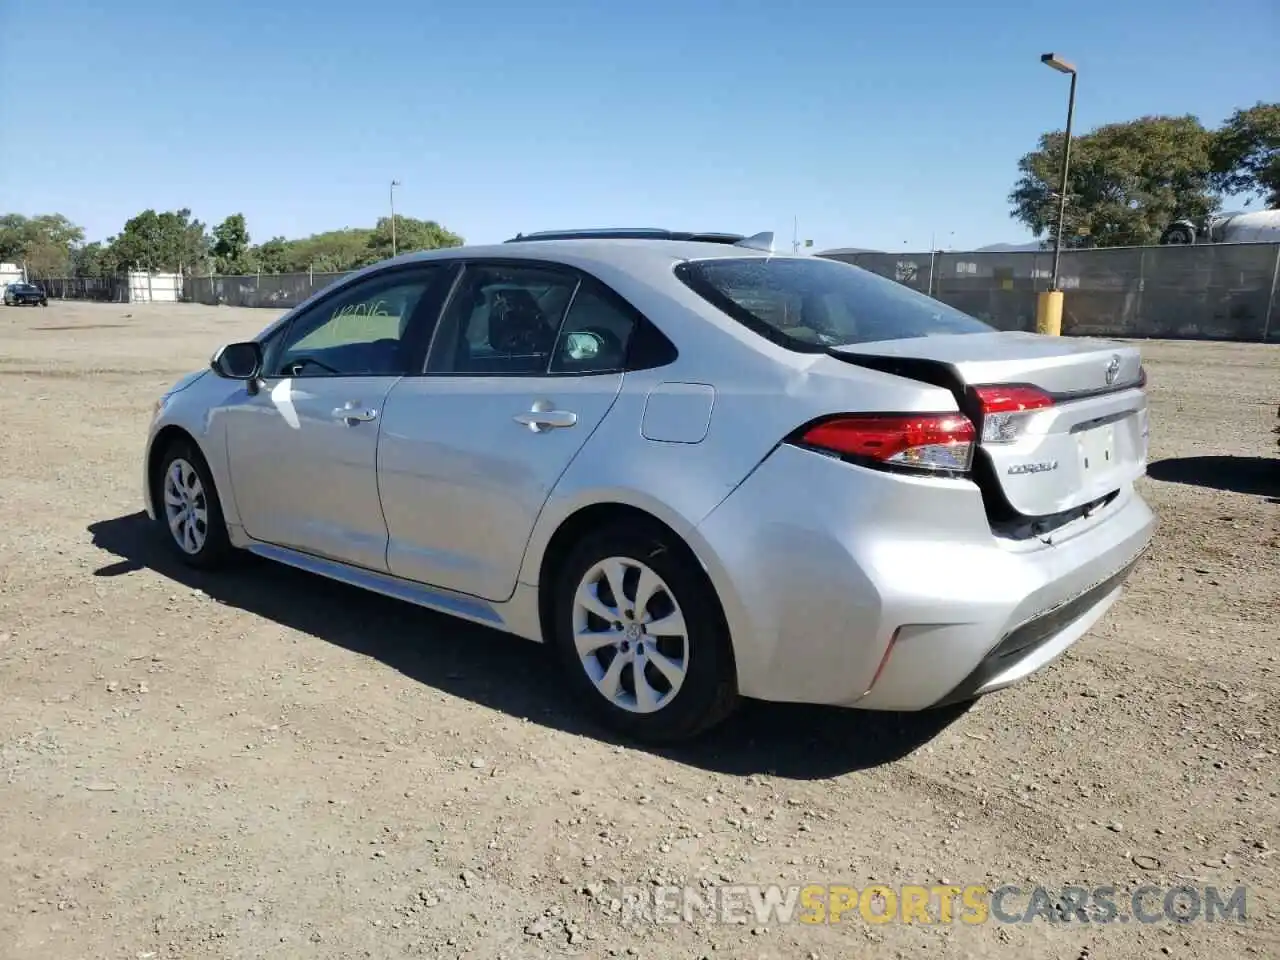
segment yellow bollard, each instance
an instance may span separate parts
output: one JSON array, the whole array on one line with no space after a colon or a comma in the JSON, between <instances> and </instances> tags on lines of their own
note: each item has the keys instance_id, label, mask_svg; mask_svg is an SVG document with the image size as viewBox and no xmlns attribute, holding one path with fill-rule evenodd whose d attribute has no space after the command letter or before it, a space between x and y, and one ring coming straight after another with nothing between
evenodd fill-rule
<instances>
[{"instance_id":1,"label":"yellow bollard","mask_svg":"<svg viewBox=\"0 0 1280 960\"><path fill-rule=\"evenodd\" d=\"M1044 335L1057 336L1061 335L1063 304L1064 295L1062 291L1047 291L1038 294L1036 314L1036 333Z\"/></svg>"}]
</instances>

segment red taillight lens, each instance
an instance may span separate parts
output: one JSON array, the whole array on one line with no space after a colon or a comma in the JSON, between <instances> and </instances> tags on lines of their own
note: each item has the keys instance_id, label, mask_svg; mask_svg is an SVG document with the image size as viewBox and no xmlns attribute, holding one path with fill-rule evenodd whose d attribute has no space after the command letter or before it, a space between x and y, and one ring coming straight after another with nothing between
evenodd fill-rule
<instances>
[{"instance_id":1,"label":"red taillight lens","mask_svg":"<svg viewBox=\"0 0 1280 960\"><path fill-rule=\"evenodd\" d=\"M800 438L802 444L872 464L880 464L932 472L963 473L971 466L976 431L971 421L959 414L910 414L906 415L850 415L830 419L810 427Z\"/></svg>"},{"instance_id":2,"label":"red taillight lens","mask_svg":"<svg viewBox=\"0 0 1280 960\"><path fill-rule=\"evenodd\" d=\"M1029 414L1054 405L1054 398L1049 394L1035 387L1023 385L986 385L974 387L973 391L982 413L982 442L989 444L1009 443L1021 436Z\"/></svg>"},{"instance_id":3,"label":"red taillight lens","mask_svg":"<svg viewBox=\"0 0 1280 960\"><path fill-rule=\"evenodd\" d=\"M974 387L974 393L978 399L984 414L1015 412L1045 408L1054 405L1054 397L1034 387L1019 385L991 385Z\"/></svg>"}]
</instances>

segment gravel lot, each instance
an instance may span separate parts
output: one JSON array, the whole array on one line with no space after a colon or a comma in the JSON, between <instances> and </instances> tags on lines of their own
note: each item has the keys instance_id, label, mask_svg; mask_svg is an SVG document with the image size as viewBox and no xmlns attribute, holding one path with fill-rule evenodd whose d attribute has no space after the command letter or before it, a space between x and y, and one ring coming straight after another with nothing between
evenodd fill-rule
<instances>
[{"instance_id":1,"label":"gravel lot","mask_svg":"<svg viewBox=\"0 0 1280 960\"><path fill-rule=\"evenodd\" d=\"M558 677L539 647L259 561L212 578L173 565L140 512L139 465L151 403L172 379L204 364L217 344L257 332L272 312L189 306L58 304L0 315L0 816L0 956L17 958L394 957L1039 957L1060 959L1280 957L1280 463L1271 429L1280 395L1280 346L1150 341L1142 345L1151 379L1152 463L1143 489L1162 520L1156 543L1121 601L1086 639L1046 672L963 712L905 717L756 704L697 746L656 753L613 743L564 702ZM1247 922L868 925L853 911L842 924L643 924L617 908L622 886L657 883L940 884L1248 886Z\"/></svg>"}]
</instances>

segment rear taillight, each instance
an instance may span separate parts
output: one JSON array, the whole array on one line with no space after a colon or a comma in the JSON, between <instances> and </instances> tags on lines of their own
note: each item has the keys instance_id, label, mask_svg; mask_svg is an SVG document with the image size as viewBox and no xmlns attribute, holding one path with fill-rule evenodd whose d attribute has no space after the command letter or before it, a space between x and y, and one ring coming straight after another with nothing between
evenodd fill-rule
<instances>
[{"instance_id":1,"label":"rear taillight","mask_svg":"<svg viewBox=\"0 0 1280 960\"><path fill-rule=\"evenodd\" d=\"M1027 421L1034 412L1054 405L1054 398L1049 394L1035 387L1024 385L988 385L972 388L982 415L982 443L1009 443L1021 436Z\"/></svg>"},{"instance_id":2,"label":"rear taillight","mask_svg":"<svg viewBox=\"0 0 1280 960\"><path fill-rule=\"evenodd\" d=\"M868 465L936 473L965 473L971 466L976 432L972 422L962 414L942 414L868 415L846 415L825 420L806 429L797 438L798 443Z\"/></svg>"}]
</instances>

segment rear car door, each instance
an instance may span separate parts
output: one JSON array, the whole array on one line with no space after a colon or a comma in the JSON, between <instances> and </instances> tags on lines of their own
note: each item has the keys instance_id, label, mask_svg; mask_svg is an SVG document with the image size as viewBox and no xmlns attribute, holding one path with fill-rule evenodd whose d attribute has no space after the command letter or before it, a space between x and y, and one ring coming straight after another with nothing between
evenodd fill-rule
<instances>
[{"instance_id":1,"label":"rear car door","mask_svg":"<svg viewBox=\"0 0 1280 960\"><path fill-rule=\"evenodd\" d=\"M510 598L534 524L556 483L610 409L620 391L629 342L641 319L636 311L598 281L565 266L528 261L477 261L468 263L451 296L433 342L424 375L404 378L388 395L378 456L382 502L389 533L388 568L395 575L494 601Z\"/></svg>"},{"instance_id":2,"label":"rear car door","mask_svg":"<svg viewBox=\"0 0 1280 960\"><path fill-rule=\"evenodd\" d=\"M235 398L226 411L229 468L236 507L248 535L260 541L384 572L387 532L380 505L376 469L376 453L384 399L401 375L421 368L426 346L454 267L444 262L383 270L347 285L299 312L267 347L263 387Z\"/></svg>"}]
</instances>

